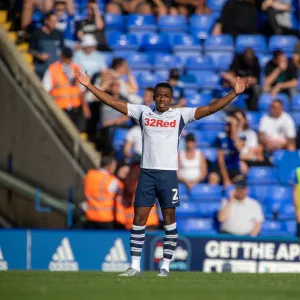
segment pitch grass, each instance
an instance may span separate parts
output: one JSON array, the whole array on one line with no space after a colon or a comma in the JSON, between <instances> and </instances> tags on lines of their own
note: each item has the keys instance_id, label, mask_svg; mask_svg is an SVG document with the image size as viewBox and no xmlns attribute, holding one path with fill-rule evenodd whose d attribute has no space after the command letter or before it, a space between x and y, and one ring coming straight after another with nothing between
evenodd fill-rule
<instances>
[{"instance_id":1,"label":"pitch grass","mask_svg":"<svg viewBox=\"0 0 300 300\"><path fill-rule=\"evenodd\" d=\"M275 300L279 299L281 300L300 299L300 275L296 274L257 274L205 273L193 272L177 273L173 272L169 278L157 278L155 272L144 272L141 277L127 278L118 278L116 273L105 273L97 272L59 273L26 271L22 272L10 271L12 272L0 272L0 300L7 300L103 300L109 299L120 300L149 300L201 299L206 300L214 299L219 300L234 300L238 299L245 300Z\"/></svg>"}]
</instances>

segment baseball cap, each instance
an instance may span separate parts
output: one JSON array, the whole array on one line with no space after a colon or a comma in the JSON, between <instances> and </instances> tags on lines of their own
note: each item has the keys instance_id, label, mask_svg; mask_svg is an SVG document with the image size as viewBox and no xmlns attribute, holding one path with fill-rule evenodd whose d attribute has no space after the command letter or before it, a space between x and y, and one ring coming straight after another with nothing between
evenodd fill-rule
<instances>
[{"instance_id":1,"label":"baseball cap","mask_svg":"<svg viewBox=\"0 0 300 300\"><path fill-rule=\"evenodd\" d=\"M246 178L242 175L239 175L233 178L233 182L236 188L246 188L247 186Z\"/></svg>"},{"instance_id":2,"label":"baseball cap","mask_svg":"<svg viewBox=\"0 0 300 300\"><path fill-rule=\"evenodd\" d=\"M98 45L98 43L96 39L93 34L85 34L82 38L81 42L81 46L82 48L89 47L94 47Z\"/></svg>"},{"instance_id":3,"label":"baseball cap","mask_svg":"<svg viewBox=\"0 0 300 300\"><path fill-rule=\"evenodd\" d=\"M186 135L185 140L188 141L196 141L194 134L190 133Z\"/></svg>"}]
</instances>

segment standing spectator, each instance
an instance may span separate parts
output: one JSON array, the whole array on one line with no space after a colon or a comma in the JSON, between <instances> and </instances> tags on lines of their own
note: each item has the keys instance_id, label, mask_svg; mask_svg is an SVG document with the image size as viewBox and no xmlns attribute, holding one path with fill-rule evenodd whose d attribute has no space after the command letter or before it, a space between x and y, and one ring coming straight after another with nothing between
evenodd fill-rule
<instances>
[{"instance_id":1,"label":"standing spectator","mask_svg":"<svg viewBox=\"0 0 300 300\"><path fill-rule=\"evenodd\" d=\"M107 45L107 43L104 28L105 30L105 25L103 17L101 15L100 10L96 1L97 0L89 0L87 4L87 14L86 18L85 18L79 22L76 23L76 35L79 41L85 34L92 34L95 36L98 43L98 50L101 51L106 51L110 50Z\"/></svg>"},{"instance_id":2,"label":"standing spectator","mask_svg":"<svg viewBox=\"0 0 300 300\"><path fill-rule=\"evenodd\" d=\"M298 167L295 171L294 186L293 197L295 210L297 225L297 235L300 239L300 167Z\"/></svg>"},{"instance_id":3,"label":"standing spectator","mask_svg":"<svg viewBox=\"0 0 300 300\"><path fill-rule=\"evenodd\" d=\"M179 81L180 73L179 69L171 69L170 72L168 82L172 87L173 89L173 96L172 107L175 108L184 107L186 104L186 99L184 98L184 94L183 83Z\"/></svg>"},{"instance_id":4,"label":"standing spectator","mask_svg":"<svg viewBox=\"0 0 300 300\"><path fill-rule=\"evenodd\" d=\"M241 1L237 0L228 0L225 4L222 10L220 18L217 22L213 30L213 35L225 34L229 34L235 37L240 34L258 34L259 32L258 24L259 24L258 12L255 4L255 0L245 0Z\"/></svg>"},{"instance_id":5,"label":"standing spectator","mask_svg":"<svg viewBox=\"0 0 300 300\"><path fill-rule=\"evenodd\" d=\"M209 182L217 184L219 182L215 182L216 178L220 178L216 181L219 181L221 176L222 183L226 187L232 184L231 180L235 177L241 173L240 160L240 153L245 145L245 137L240 133L238 133L237 120L235 116L227 117L227 123L225 127L225 132L221 132L218 136L216 142L216 146L218 149L217 165L215 169L209 176Z\"/></svg>"},{"instance_id":6,"label":"standing spectator","mask_svg":"<svg viewBox=\"0 0 300 300\"><path fill-rule=\"evenodd\" d=\"M63 110L64 110L69 117L80 131L85 131L82 115L86 118L90 118L90 111L85 100L84 94L81 90L78 82L74 76L74 70L79 67L72 62L72 57L73 53L70 48L63 48L62 52L61 59L50 65L44 75L43 79L43 83L44 87L48 93L52 96L58 106Z\"/></svg>"},{"instance_id":7,"label":"standing spectator","mask_svg":"<svg viewBox=\"0 0 300 300\"><path fill-rule=\"evenodd\" d=\"M237 76L242 78L246 78L246 77L250 78L253 84L250 89L247 90L246 94L248 94L249 98L247 102L247 106L248 110L257 111L257 104L258 98L261 92L260 84L260 72L261 72L259 63L257 58L254 52L251 48L247 48L242 55L236 55L230 67L230 70L222 74L222 77L226 80L231 84L235 82Z\"/></svg>"},{"instance_id":8,"label":"standing spectator","mask_svg":"<svg viewBox=\"0 0 300 300\"><path fill-rule=\"evenodd\" d=\"M272 96L276 96L279 92L288 94L292 97L296 92L297 84L298 84L297 80L298 76L297 73L297 69L292 60L288 59L282 51L278 50L273 53L273 59L267 63L265 68L264 89L265 92L270 92Z\"/></svg>"},{"instance_id":9,"label":"standing spectator","mask_svg":"<svg viewBox=\"0 0 300 300\"><path fill-rule=\"evenodd\" d=\"M284 110L282 102L279 100L274 100L270 106L269 115L265 115L261 118L259 126L259 136L260 142L264 147L266 151L271 153L278 149L287 149L291 151L295 150L295 145L296 131L295 124L291 116L286 112Z\"/></svg>"},{"instance_id":10,"label":"standing spectator","mask_svg":"<svg viewBox=\"0 0 300 300\"><path fill-rule=\"evenodd\" d=\"M50 64L55 62L59 58L60 52L64 45L63 35L56 29L57 19L56 15L51 12L46 14L44 20L44 25L40 28L36 29L33 33L30 42L30 51L34 58L35 71L41 79Z\"/></svg>"},{"instance_id":11,"label":"standing spectator","mask_svg":"<svg viewBox=\"0 0 300 300\"><path fill-rule=\"evenodd\" d=\"M104 71L107 67L105 57L101 52L97 51L97 41L94 36L95 35L89 34L87 34L82 37L81 44L81 50L76 51L74 57L74 63L78 64L81 68L82 70L87 71L90 75L92 77L97 73Z\"/></svg>"},{"instance_id":12,"label":"standing spectator","mask_svg":"<svg viewBox=\"0 0 300 300\"><path fill-rule=\"evenodd\" d=\"M190 189L196 184L200 183L206 178L207 174L207 163L205 158L201 151L197 149L197 146L195 136L192 134L188 134L185 138L185 149L179 153L179 159L178 180L183 183Z\"/></svg>"},{"instance_id":13,"label":"standing spectator","mask_svg":"<svg viewBox=\"0 0 300 300\"><path fill-rule=\"evenodd\" d=\"M70 47L72 48L75 46L74 35L75 30L74 27L74 22L73 18L74 12L74 8L73 1L57 0L54 5L53 10L57 18L57 20L56 29L60 31L63 35L65 40L65 44Z\"/></svg>"},{"instance_id":14,"label":"standing spectator","mask_svg":"<svg viewBox=\"0 0 300 300\"><path fill-rule=\"evenodd\" d=\"M220 211L218 213L218 220L221 224L220 232L224 233L236 235L241 235L256 236L260 233L261 229L261 225L264 220L263 212L259 202L247 196L248 192L246 182L246 180L240 175L233 179L235 188L230 195L228 200L223 201Z\"/></svg>"},{"instance_id":15,"label":"standing spectator","mask_svg":"<svg viewBox=\"0 0 300 300\"><path fill-rule=\"evenodd\" d=\"M298 42L295 48L295 49L293 57L293 61L298 70L298 76L300 76L300 42Z\"/></svg>"}]
</instances>

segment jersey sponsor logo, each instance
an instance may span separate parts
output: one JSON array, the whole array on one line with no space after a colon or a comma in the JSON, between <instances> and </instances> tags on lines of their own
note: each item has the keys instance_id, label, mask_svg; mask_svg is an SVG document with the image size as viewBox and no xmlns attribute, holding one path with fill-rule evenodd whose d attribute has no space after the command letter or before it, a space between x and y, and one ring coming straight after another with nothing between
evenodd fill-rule
<instances>
[{"instance_id":1,"label":"jersey sponsor logo","mask_svg":"<svg viewBox=\"0 0 300 300\"><path fill-rule=\"evenodd\" d=\"M8 269L8 264L6 260L4 258L1 247L0 248L0 270L3 271L9 270Z\"/></svg>"},{"instance_id":2,"label":"jersey sponsor logo","mask_svg":"<svg viewBox=\"0 0 300 300\"><path fill-rule=\"evenodd\" d=\"M49 264L49 270L52 271L78 271L79 269L78 263L75 261L71 246L68 238L63 238L63 239L52 257L52 261Z\"/></svg>"},{"instance_id":3,"label":"jersey sponsor logo","mask_svg":"<svg viewBox=\"0 0 300 300\"><path fill-rule=\"evenodd\" d=\"M115 240L114 244L109 251L105 258L105 262L102 265L102 271L120 272L124 271L130 267L124 245L121 238L119 238Z\"/></svg>"},{"instance_id":4,"label":"jersey sponsor logo","mask_svg":"<svg viewBox=\"0 0 300 300\"><path fill-rule=\"evenodd\" d=\"M160 120L157 119L145 118L145 123L144 125L149 127L153 127L170 128L168 127L175 128L176 126L176 120L170 121L172 122Z\"/></svg>"},{"instance_id":5,"label":"jersey sponsor logo","mask_svg":"<svg viewBox=\"0 0 300 300\"><path fill-rule=\"evenodd\" d=\"M177 245L174 252L170 266L170 270L186 271L191 269L191 263L192 251L190 242L187 238L179 237L177 241ZM150 264L150 270L159 270L162 264L163 258L163 238L157 237L152 240L151 245L151 251L150 255L152 261Z\"/></svg>"}]
</instances>

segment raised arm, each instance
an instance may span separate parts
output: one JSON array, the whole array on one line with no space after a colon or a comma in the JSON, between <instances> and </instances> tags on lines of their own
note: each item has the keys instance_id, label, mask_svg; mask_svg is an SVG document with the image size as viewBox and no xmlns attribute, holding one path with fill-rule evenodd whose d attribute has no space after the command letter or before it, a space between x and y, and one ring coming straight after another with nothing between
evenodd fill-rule
<instances>
[{"instance_id":1,"label":"raised arm","mask_svg":"<svg viewBox=\"0 0 300 300\"><path fill-rule=\"evenodd\" d=\"M232 102L237 95L243 93L245 89L247 89L251 84L252 83L250 77L245 80L240 79L240 77L237 77L233 90L228 94L224 97L213 102L206 106L202 106L197 108L195 112L195 119L198 120L204 117L214 113L222 109L231 102Z\"/></svg>"},{"instance_id":2,"label":"raised arm","mask_svg":"<svg viewBox=\"0 0 300 300\"><path fill-rule=\"evenodd\" d=\"M127 103L119 101L117 101L114 97L107 93L100 90L92 84L90 80L90 76L88 74L86 70L85 75L82 74L79 69L75 69L75 75L78 81L83 85L91 92L103 103L113 108L118 111L127 116L128 112L127 105Z\"/></svg>"}]
</instances>

